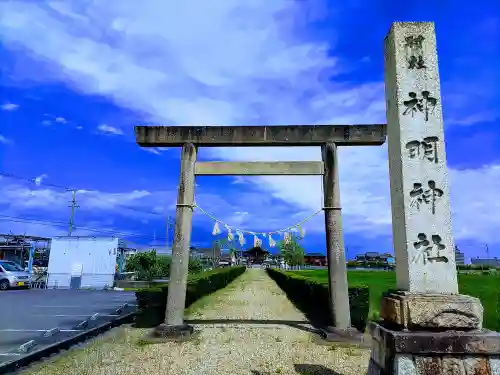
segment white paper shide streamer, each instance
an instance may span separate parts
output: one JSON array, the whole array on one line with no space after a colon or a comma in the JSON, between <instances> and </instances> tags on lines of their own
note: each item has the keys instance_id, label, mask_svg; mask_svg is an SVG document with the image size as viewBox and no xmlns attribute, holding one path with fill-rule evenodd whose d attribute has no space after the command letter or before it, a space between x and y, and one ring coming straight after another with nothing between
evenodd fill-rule
<instances>
[{"instance_id":1,"label":"white paper shide streamer","mask_svg":"<svg viewBox=\"0 0 500 375\"><path fill-rule=\"evenodd\" d=\"M215 222L212 233L215 236L222 233L220 226L221 224L227 232L227 238L228 242L234 241L236 235L238 241L241 246L245 245L246 241L244 234L249 234L253 236L253 247L262 247L263 240L259 238L259 235L267 239L270 247L274 247L278 244L272 236L279 236L283 235L283 240L284 244L290 244L294 237L292 232L298 232L298 236L294 238L303 239L305 235L305 230L302 225L311 219L324 209L318 210L313 214L295 225L282 230L264 233L263 231L258 233L240 229L232 228L227 224L219 220L199 207L196 203L194 206L196 207L203 213Z\"/></svg>"},{"instance_id":2,"label":"white paper shide streamer","mask_svg":"<svg viewBox=\"0 0 500 375\"><path fill-rule=\"evenodd\" d=\"M242 247L245 243L246 242L243 234L242 231L238 230L237 229L236 233L238 237L238 238L239 243Z\"/></svg>"},{"instance_id":3,"label":"white paper shide streamer","mask_svg":"<svg viewBox=\"0 0 500 375\"><path fill-rule=\"evenodd\" d=\"M272 248L276 246L276 243L274 239L273 239L271 234L268 235L269 246Z\"/></svg>"},{"instance_id":4,"label":"white paper shide streamer","mask_svg":"<svg viewBox=\"0 0 500 375\"><path fill-rule=\"evenodd\" d=\"M258 237L256 233L251 233L253 236L253 245L254 247L258 247L262 246L262 242Z\"/></svg>"},{"instance_id":5,"label":"white paper shide streamer","mask_svg":"<svg viewBox=\"0 0 500 375\"><path fill-rule=\"evenodd\" d=\"M298 227L300 239L303 239L305 236L305 229L300 225L296 226Z\"/></svg>"},{"instance_id":6,"label":"white paper shide streamer","mask_svg":"<svg viewBox=\"0 0 500 375\"><path fill-rule=\"evenodd\" d=\"M219 227L219 223L220 222L216 221L212 232L212 235L217 235L221 233L221 231Z\"/></svg>"},{"instance_id":7,"label":"white paper shide streamer","mask_svg":"<svg viewBox=\"0 0 500 375\"><path fill-rule=\"evenodd\" d=\"M227 232L227 238L229 242L232 242L234 239L234 234L232 233L232 229L227 225L225 225Z\"/></svg>"}]
</instances>

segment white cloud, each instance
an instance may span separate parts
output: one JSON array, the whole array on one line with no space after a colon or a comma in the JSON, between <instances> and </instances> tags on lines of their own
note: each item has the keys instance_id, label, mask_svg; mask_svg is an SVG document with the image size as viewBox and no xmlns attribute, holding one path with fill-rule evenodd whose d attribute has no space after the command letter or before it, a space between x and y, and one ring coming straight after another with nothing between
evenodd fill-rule
<instances>
[{"instance_id":1,"label":"white cloud","mask_svg":"<svg viewBox=\"0 0 500 375\"><path fill-rule=\"evenodd\" d=\"M122 135L124 134L122 130L106 124L102 124L97 127L97 129L98 131L104 134L113 135Z\"/></svg>"},{"instance_id":2,"label":"white cloud","mask_svg":"<svg viewBox=\"0 0 500 375\"><path fill-rule=\"evenodd\" d=\"M89 233L99 233L103 235L111 231L125 233L125 231L115 227L109 218L121 217L140 223L155 221L165 222L166 217L174 213L177 190L174 186L172 190L156 191L137 190L124 192L112 192L77 190L76 195L78 207L76 211L76 226L82 229L88 228ZM68 203L71 199L71 192L59 190L36 184L31 185L7 184L5 178L0 186L0 230L24 227L36 230L37 234L48 236L58 235L61 227L66 227L69 213ZM222 197L200 187L196 197L204 210L232 227L253 231L261 231L281 229L289 223L284 214L291 211L282 204L274 205L267 215L259 217L259 213L270 207L271 196L262 200L261 193L243 192ZM213 220L202 213L201 209L195 209L194 224L202 224L207 227L207 232L212 228ZM32 222L29 218L41 217L48 222ZM251 209L253 211L234 211L235 207ZM97 214L101 221L89 221L88 217L95 217Z\"/></svg>"},{"instance_id":3,"label":"white cloud","mask_svg":"<svg viewBox=\"0 0 500 375\"><path fill-rule=\"evenodd\" d=\"M43 120L41 123L46 126L51 125L55 123L60 124L67 124L68 122L69 121L65 118L61 116L55 116L51 114L45 113L44 116L50 118L50 120Z\"/></svg>"},{"instance_id":4,"label":"white cloud","mask_svg":"<svg viewBox=\"0 0 500 375\"><path fill-rule=\"evenodd\" d=\"M29 219L27 220L22 218L16 219L9 217L0 217L0 232L4 233L23 234L49 238L57 236L64 236L68 235L69 223L59 222L61 223L54 223L46 221L36 221ZM97 222L89 221L80 226L74 226L72 232L72 236L110 236L115 235L124 238L128 238L135 239L140 238L144 241L147 237L138 235L137 233L121 230L110 225L105 225L101 222Z\"/></svg>"},{"instance_id":5,"label":"white cloud","mask_svg":"<svg viewBox=\"0 0 500 375\"><path fill-rule=\"evenodd\" d=\"M308 24L313 2L292 2L285 0L256 0L247 3L236 0L205 2L190 0L172 2L123 0L119 2L45 2L43 7L35 2L1 2L0 11L4 16L0 29L0 36L7 46L21 43L31 54L51 63L61 71L59 78L81 92L106 96L122 106L148 114L157 122L181 124L322 123L345 124L385 122L383 83L378 81L359 84L344 81L336 76L346 66L342 59L327 54L335 49L335 44L311 39L301 27ZM345 232L356 232L366 237L390 233L390 203L386 147L342 148L340 154L341 191ZM500 241L494 235L498 229L499 176L495 166L471 171L453 171L453 203L455 229L459 238L491 237L493 241ZM255 187L296 206L300 212L313 212L322 206L320 178L312 177L259 177L251 180ZM227 160L319 160L319 150L307 148L234 148L209 150L215 156ZM243 214L241 224L255 224L281 227L293 213L279 207L268 215ZM247 210L252 213L260 206L265 214L269 208L256 201L268 198L264 192L240 204L254 203ZM219 212L234 212L227 202L219 202L213 194L209 205ZM483 209L471 224L471 205L465 203L473 197ZM124 134L124 129L102 124L98 129L108 134ZM323 227L319 217L311 221L312 230ZM109 45L103 39L101 29L108 29ZM466 122L473 122L477 115L471 114ZM158 149L147 149L153 153L160 153ZM330 32L332 42L337 37Z\"/></svg>"},{"instance_id":6,"label":"white cloud","mask_svg":"<svg viewBox=\"0 0 500 375\"><path fill-rule=\"evenodd\" d=\"M500 243L498 236L498 228L500 228L500 195L500 164L498 165L489 165L479 169L451 170L451 180L450 184L452 197L453 224L455 239L470 239L485 243Z\"/></svg>"},{"instance_id":7,"label":"white cloud","mask_svg":"<svg viewBox=\"0 0 500 375\"><path fill-rule=\"evenodd\" d=\"M44 237L63 236L67 234L67 227L65 230L63 225L56 225L40 222L35 222L23 220L14 220L11 218L0 217L0 231L3 233L24 234L34 236Z\"/></svg>"},{"instance_id":8,"label":"white cloud","mask_svg":"<svg viewBox=\"0 0 500 375\"><path fill-rule=\"evenodd\" d=\"M36 186L40 186L44 179L45 179L49 176L47 174L43 174L39 176L34 179L35 184Z\"/></svg>"},{"instance_id":9,"label":"white cloud","mask_svg":"<svg viewBox=\"0 0 500 375\"><path fill-rule=\"evenodd\" d=\"M0 190L0 205L6 207L3 211L27 213L31 210L40 210L58 212L67 211L68 202L71 198L70 192L62 190L58 190L48 187L42 185L38 187L36 181L41 179L37 178L34 185L27 186L15 184L3 184ZM108 192L81 190L77 190L76 196L80 209L89 211L98 210L104 211L109 210L120 212L124 215L132 215L134 214L126 210L120 210L122 206L140 209L149 199L150 204L157 200L163 200L168 192L156 192L154 196L152 192L144 191L116 192Z\"/></svg>"},{"instance_id":10,"label":"white cloud","mask_svg":"<svg viewBox=\"0 0 500 375\"><path fill-rule=\"evenodd\" d=\"M0 104L0 109L4 111L14 111L19 108L19 105L12 103L5 103L1 105Z\"/></svg>"},{"instance_id":11,"label":"white cloud","mask_svg":"<svg viewBox=\"0 0 500 375\"><path fill-rule=\"evenodd\" d=\"M56 190L50 187L38 186L36 178L33 185L7 184L8 179L3 179L0 188L0 232L29 233L30 235L51 236L63 235L67 233L69 213L68 203L71 199L71 192L60 190ZM133 237L138 234L115 227L113 218L120 217L140 222L150 219L164 220L164 216L157 215L151 208L154 203L175 199L175 191L163 191L151 192L145 191L111 192L78 190L76 195L78 207L75 216L76 229L74 233L76 235L126 235ZM42 218L40 221L32 219ZM93 219L97 216L98 220Z\"/></svg>"},{"instance_id":12,"label":"white cloud","mask_svg":"<svg viewBox=\"0 0 500 375\"><path fill-rule=\"evenodd\" d=\"M11 140L0 134L0 143L5 144L11 144L12 142Z\"/></svg>"},{"instance_id":13,"label":"white cloud","mask_svg":"<svg viewBox=\"0 0 500 375\"><path fill-rule=\"evenodd\" d=\"M446 122L451 124L467 126L474 125L480 123L492 122L500 118L500 112L497 110L491 110L487 111L475 113L461 118L451 118Z\"/></svg>"},{"instance_id":14,"label":"white cloud","mask_svg":"<svg viewBox=\"0 0 500 375\"><path fill-rule=\"evenodd\" d=\"M237 176L237 178L236 176L231 184L242 184L246 182L244 178L241 176Z\"/></svg>"},{"instance_id":15,"label":"white cloud","mask_svg":"<svg viewBox=\"0 0 500 375\"><path fill-rule=\"evenodd\" d=\"M149 147L143 147L145 148L140 148L145 151L156 155L160 155L167 150L169 149L167 148Z\"/></svg>"}]
</instances>

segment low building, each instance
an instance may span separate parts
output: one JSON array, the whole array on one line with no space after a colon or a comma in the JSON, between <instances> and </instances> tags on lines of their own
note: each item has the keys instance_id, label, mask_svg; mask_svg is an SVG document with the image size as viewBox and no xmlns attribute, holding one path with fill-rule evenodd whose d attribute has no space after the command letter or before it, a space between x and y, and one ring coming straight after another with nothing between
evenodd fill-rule
<instances>
[{"instance_id":1,"label":"low building","mask_svg":"<svg viewBox=\"0 0 500 375\"><path fill-rule=\"evenodd\" d=\"M465 263L465 258L464 253L459 250L457 246L455 246L455 259L456 265L464 265Z\"/></svg>"},{"instance_id":2,"label":"low building","mask_svg":"<svg viewBox=\"0 0 500 375\"><path fill-rule=\"evenodd\" d=\"M30 250L34 248L35 253L31 255L36 258L47 259L50 246L50 239L48 238L28 235L0 234L0 260L12 261L23 267L27 266L30 256Z\"/></svg>"},{"instance_id":3,"label":"low building","mask_svg":"<svg viewBox=\"0 0 500 375\"><path fill-rule=\"evenodd\" d=\"M394 257L392 254L388 253L383 253L381 254L377 252L365 252L367 253L363 254L356 255L355 260L360 263L363 264L371 264L375 263L391 265L394 264Z\"/></svg>"},{"instance_id":4,"label":"low building","mask_svg":"<svg viewBox=\"0 0 500 375\"><path fill-rule=\"evenodd\" d=\"M126 259L133 255L136 255L138 252L138 250L134 248L125 248L124 250L124 254Z\"/></svg>"},{"instance_id":5,"label":"low building","mask_svg":"<svg viewBox=\"0 0 500 375\"><path fill-rule=\"evenodd\" d=\"M243 257L247 258L248 264L263 264L270 254L270 252L269 252L264 249L260 247L254 247L248 250L242 252Z\"/></svg>"},{"instance_id":6,"label":"low building","mask_svg":"<svg viewBox=\"0 0 500 375\"><path fill-rule=\"evenodd\" d=\"M122 250L124 247L123 241L115 237L73 236L52 237L49 261L47 271L47 287L57 289L78 289L82 288L103 289L113 287L117 266L124 255Z\"/></svg>"},{"instance_id":7,"label":"low building","mask_svg":"<svg viewBox=\"0 0 500 375\"><path fill-rule=\"evenodd\" d=\"M306 265L319 266L326 266L327 264L327 257L325 254L317 253L306 253L304 256L304 262Z\"/></svg>"},{"instance_id":8,"label":"low building","mask_svg":"<svg viewBox=\"0 0 500 375\"><path fill-rule=\"evenodd\" d=\"M190 257L198 260L204 265L213 266L218 263L221 257L221 252L219 247L214 246L211 248L204 248L190 247Z\"/></svg>"},{"instance_id":9,"label":"low building","mask_svg":"<svg viewBox=\"0 0 500 375\"><path fill-rule=\"evenodd\" d=\"M218 262L218 267L226 267L231 266L234 262L233 263L233 259L230 255L226 254L221 256Z\"/></svg>"},{"instance_id":10,"label":"low building","mask_svg":"<svg viewBox=\"0 0 500 375\"><path fill-rule=\"evenodd\" d=\"M482 258L476 257L478 258L471 258L471 264L474 265L488 267L500 267L500 258L496 257L492 258Z\"/></svg>"}]
</instances>

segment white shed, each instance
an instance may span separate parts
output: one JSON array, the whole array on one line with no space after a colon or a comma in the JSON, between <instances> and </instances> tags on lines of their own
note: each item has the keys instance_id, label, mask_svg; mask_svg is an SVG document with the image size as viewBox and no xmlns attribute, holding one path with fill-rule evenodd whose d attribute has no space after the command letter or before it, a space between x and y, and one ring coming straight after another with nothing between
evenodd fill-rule
<instances>
[{"instance_id":1,"label":"white shed","mask_svg":"<svg viewBox=\"0 0 500 375\"><path fill-rule=\"evenodd\" d=\"M47 288L75 289L84 288L103 289L113 286L117 263L117 259L122 251L121 241L117 237L67 236L52 238L47 273Z\"/></svg>"}]
</instances>

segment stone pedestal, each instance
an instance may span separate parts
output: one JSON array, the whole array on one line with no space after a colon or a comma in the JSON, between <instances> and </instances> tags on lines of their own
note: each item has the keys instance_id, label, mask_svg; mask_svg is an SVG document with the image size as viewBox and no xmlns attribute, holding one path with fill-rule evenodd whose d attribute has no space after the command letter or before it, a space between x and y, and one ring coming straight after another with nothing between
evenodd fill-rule
<instances>
[{"instance_id":1,"label":"stone pedestal","mask_svg":"<svg viewBox=\"0 0 500 375\"><path fill-rule=\"evenodd\" d=\"M438 374L461 375L500 375L500 333L482 330L483 307L479 299L465 295L428 294L404 292L389 292L382 298L380 311L381 321L370 325L370 332L372 336L372 350L368 375L433 375Z\"/></svg>"},{"instance_id":2,"label":"stone pedestal","mask_svg":"<svg viewBox=\"0 0 500 375\"><path fill-rule=\"evenodd\" d=\"M478 330L482 328L483 312L483 308L479 299L471 296L455 294L456 295L418 293L403 292L392 292L385 294L381 301L380 312L380 316L384 321L386 325L408 330L420 330L424 329L435 330Z\"/></svg>"},{"instance_id":3,"label":"stone pedestal","mask_svg":"<svg viewBox=\"0 0 500 375\"><path fill-rule=\"evenodd\" d=\"M500 333L482 330L465 332L464 331L448 330L443 332L398 330L385 327L382 323L373 323L369 326L372 337L372 351L369 366L368 375L459 375L500 375Z\"/></svg>"}]
</instances>

